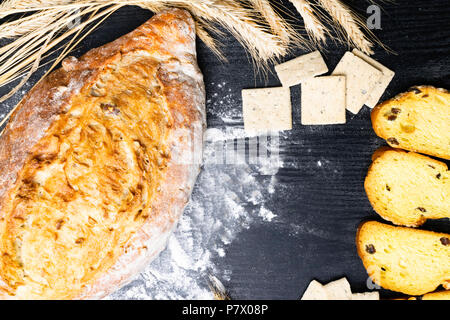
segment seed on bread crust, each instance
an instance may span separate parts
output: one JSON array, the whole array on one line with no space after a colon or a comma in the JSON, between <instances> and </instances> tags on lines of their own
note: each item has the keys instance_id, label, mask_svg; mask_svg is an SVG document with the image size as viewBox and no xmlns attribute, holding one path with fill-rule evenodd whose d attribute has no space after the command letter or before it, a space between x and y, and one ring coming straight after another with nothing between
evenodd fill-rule
<instances>
[{"instance_id":1,"label":"seed on bread crust","mask_svg":"<svg viewBox=\"0 0 450 320\"><path fill-rule=\"evenodd\" d=\"M56 228L57 230L61 229L62 226L64 222L64 219L59 219L56 224Z\"/></svg>"}]
</instances>

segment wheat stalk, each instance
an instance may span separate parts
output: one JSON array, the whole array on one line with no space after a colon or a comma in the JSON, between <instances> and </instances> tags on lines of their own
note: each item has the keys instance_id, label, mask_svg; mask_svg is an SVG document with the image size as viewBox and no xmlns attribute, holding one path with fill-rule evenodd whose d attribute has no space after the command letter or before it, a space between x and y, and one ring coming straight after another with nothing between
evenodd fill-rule
<instances>
[{"instance_id":1,"label":"wheat stalk","mask_svg":"<svg viewBox=\"0 0 450 320\"><path fill-rule=\"evenodd\" d=\"M338 30L341 31L346 40L345 42L352 44L359 49L364 52L370 55L373 54L373 49L372 51L373 44L366 36L359 27L364 27L364 25L359 18L355 16L349 8L339 0L317 0L322 7L328 12L338 27Z\"/></svg>"},{"instance_id":2,"label":"wheat stalk","mask_svg":"<svg viewBox=\"0 0 450 320\"><path fill-rule=\"evenodd\" d=\"M74 12L60 12L60 14L55 16L54 21L43 27L28 33L0 49L0 85L10 81L13 78L29 69L26 78L29 78L36 69L35 67L30 69L30 65L39 65L42 55L58 45L63 41L80 30L84 29L91 23L115 11L123 5L115 5L93 15L84 22L67 31L56 37L53 37L57 32L65 28L68 22L76 18L100 10L101 6L86 7L82 10ZM0 102L4 101L20 89L24 83L22 80L21 83L8 93L0 98ZM47 39L47 34L51 34L49 42ZM0 31L0 39L2 37ZM11 56L9 52L13 52Z\"/></svg>"},{"instance_id":3,"label":"wheat stalk","mask_svg":"<svg viewBox=\"0 0 450 320\"><path fill-rule=\"evenodd\" d=\"M206 0L193 0L185 2L186 7L195 15L200 16L205 20L211 23L217 22L231 32L236 38L248 51L254 59L256 63L266 63L282 56L287 53L287 46L283 40L277 35L271 33L263 26L259 25L257 20L253 18L250 10L245 8L235 1L227 0L216 1Z\"/></svg>"},{"instance_id":4,"label":"wheat stalk","mask_svg":"<svg viewBox=\"0 0 450 320\"><path fill-rule=\"evenodd\" d=\"M216 26L218 25L231 32L249 53L257 67L266 67L269 63L286 54L292 46L307 47L309 43L274 10L269 0L98 0L5 0L0 5L0 20L15 14L23 15L17 19L5 22L0 29L0 39L11 39L9 43L0 48L0 86L9 83L23 77L19 84L5 96L0 98L0 103L18 90L38 67L42 59L62 46L62 50L58 54L52 65L51 70L83 39L111 14L123 6L132 5L156 12L171 7L179 7L189 10L195 18L197 35L216 55L225 60L220 48L220 43L211 34L222 36L222 31ZM315 0L328 12L338 26L340 32L346 35L346 41L367 53L372 53L372 44L360 29L361 21L344 5L338 0ZM323 18L307 0L290 0L302 17L311 40L318 45L325 41L328 31L319 18ZM84 17L84 21L70 28L67 27L69 22Z\"/></svg>"},{"instance_id":5,"label":"wheat stalk","mask_svg":"<svg viewBox=\"0 0 450 320\"><path fill-rule=\"evenodd\" d=\"M208 48L218 57L223 61L227 61L226 57L225 57L220 49L221 43L220 43L209 34L205 27L205 25L200 22L196 22L196 31L197 35Z\"/></svg>"},{"instance_id":6,"label":"wheat stalk","mask_svg":"<svg viewBox=\"0 0 450 320\"><path fill-rule=\"evenodd\" d=\"M92 1L86 0L5 0L0 5L0 18L3 18L9 15L15 14L53 9L63 10L67 11L73 9L79 9L95 5L102 4L107 5L107 1L101 0L96 0Z\"/></svg>"},{"instance_id":7,"label":"wheat stalk","mask_svg":"<svg viewBox=\"0 0 450 320\"><path fill-rule=\"evenodd\" d=\"M256 11L258 11L265 19L269 25L272 31L280 37L285 42L289 43L292 35L295 33L291 31L291 28L284 19L275 12L268 0L249 0L250 3Z\"/></svg>"},{"instance_id":8,"label":"wheat stalk","mask_svg":"<svg viewBox=\"0 0 450 320\"><path fill-rule=\"evenodd\" d=\"M9 21L1 25L2 30L1 31L0 36L4 38L14 38L31 32L37 29L54 21L54 17L55 13L53 10L49 10L43 12L16 20Z\"/></svg>"},{"instance_id":9,"label":"wheat stalk","mask_svg":"<svg viewBox=\"0 0 450 320\"><path fill-rule=\"evenodd\" d=\"M289 0L294 6L303 19L306 31L307 31L311 39L318 44L322 43L326 41L326 35L329 31L327 29L314 13L314 12L310 4L305 0Z\"/></svg>"},{"instance_id":10,"label":"wheat stalk","mask_svg":"<svg viewBox=\"0 0 450 320\"><path fill-rule=\"evenodd\" d=\"M215 300L231 300L231 299L225 287L219 279L215 276L209 273L208 278L208 285L210 289L213 294Z\"/></svg>"}]
</instances>

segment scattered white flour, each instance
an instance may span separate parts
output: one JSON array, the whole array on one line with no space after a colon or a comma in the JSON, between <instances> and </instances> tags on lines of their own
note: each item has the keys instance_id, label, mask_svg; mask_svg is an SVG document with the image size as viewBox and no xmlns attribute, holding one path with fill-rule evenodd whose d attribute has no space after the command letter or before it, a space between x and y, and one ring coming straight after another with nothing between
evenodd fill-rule
<instances>
[{"instance_id":1,"label":"scattered white flour","mask_svg":"<svg viewBox=\"0 0 450 320\"><path fill-rule=\"evenodd\" d=\"M265 221L271 222L276 216L273 212L262 206L260 209L259 214Z\"/></svg>"},{"instance_id":2,"label":"scattered white flour","mask_svg":"<svg viewBox=\"0 0 450 320\"><path fill-rule=\"evenodd\" d=\"M275 192L276 177L274 174L271 178L270 183L267 190L268 190L269 194L274 194Z\"/></svg>"},{"instance_id":3,"label":"scattered white flour","mask_svg":"<svg viewBox=\"0 0 450 320\"><path fill-rule=\"evenodd\" d=\"M216 264L226 255L226 249L239 232L249 228L252 222L256 220L269 222L277 216L265 207L265 203L274 192L276 181L275 175L279 169L280 163L277 141L266 144L271 156L260 159L255 163L249 160L238 145L245 142L245 134L242 126L228 126L229 123L242 123L241 109L226 83L212 84L220 94L214 94L207 104L208 112L223 121L224 127L208 129L206 133L206 144L204 154L204 165L198 179L190 201L166 249L130 284L108 297L110 299L210 299L214 297L208 287L208 275L212 274L224 281L230 280L231 270L224 270Z\"/></svg>"}]
</instances>

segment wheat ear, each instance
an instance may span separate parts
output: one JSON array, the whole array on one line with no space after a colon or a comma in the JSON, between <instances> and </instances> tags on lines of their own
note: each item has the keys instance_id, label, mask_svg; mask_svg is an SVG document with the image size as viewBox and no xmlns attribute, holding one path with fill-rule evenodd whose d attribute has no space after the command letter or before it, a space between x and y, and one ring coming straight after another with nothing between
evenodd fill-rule
<instances>
[{"instance_id":1,"label":"wheat ear","mask_svg":"<svg viewBox=\"0 0 450 320\"><path fill-rule=\"evenodd\" d=\"M346 39L346 41L352 44L359 49L369 55L373 54L373 49L372 51L373 44L366 36L362 31L360 27L364 27L364 25L359 18L354 15L348 7L339 0L317 0L322 6L330 15Z\"/></svg>"},{"instance_id":2,"label":"wheat ear","mask_svg":"<svg viewBox=\"0 0 450 320\"><path fill-rule=\"evenodd\" d=\"M282 39L278 36L269 32L264 26L259 25L257 21L252 16L250 11L236 2L228 0L215 1L201 0L194 0L186 3L185 5L194 15L202 17L203 19L212 23L216 22L220 24L230 31L242 45L246 48L253 58L256 64L263 65L287 53L287 46Z\"/></svg>"},{"instance_id":3,"label":"wheat ear","mask_svg":"<svg viewBox=\"0 0 450 320\"><path fill-rule=\"evenodd\" d=\"M208 48L221 60L225 62L227 62L227 60L220 49L221 43L217 40L212 37L207 30L206 31L205 25L200 22L196 21L196 31L197 35Z\"/></svg>"},{"instance_id":4,"label":"wheat ear","mask_svg":"<svg viewBox=\"0 0 450 320\"><path fill-rule=\"evenodd\" d=\"M8 82L13 78L20 74L24 74L26 70L30 70L30 65L39 65L42 55L59 45L63 41L80 30L85 28L91 23L117 10L122 5L115 5L95 14L88 19L72 29L68 30L53 38L54 35L65 27L67 22L72 20L77 17L100 10L100 7L93 6L85 8L79 12L75 12L61 13L63 17L56 16L55 21L43 27L18 38L11 43L1 48L0 49L1 54L0 59L1 64L0 69L0 85ZM23 84L22 82L6 95L0 98L0 102L5 100L20 89ZM51 41L47 42L47 34L52 33ZM32 67L29 75L36 70ZM13 52L11 56L10 52Z\"/></svg>"},{"instance_id":5,"label":"wheat ear","mask_svg":"<svg viewBox=\"0 0 450 320\"><path fill-rule=\"evenodd\" d=\"M256 11L258 11L267 22L273 32L282 38L284 42L289 42L293 33L291 28L282 17L277 14L272 7L268 0L249 0L250 3Z\"/></svg>"},{"instance_id":6,"label":"wheat ear","mask_svg":"<svg viewBox=\"0 0 450 320\"><path fill-rule=\"evenodd\" d=\"M208 277L208 285L210 289L213 294L215 300L231 300L231 299L225 287L222 283L218 278L211 274L209 274Z\"/></svg>"},{"instance_id":7,"label":"wheat ear","mask_svg":"<svg viewBox=\"0 0 450 320\"><path fill-rule=\"evenodd\" d=\"M156 12L168 7L179 7L189 10L193 15L196 22L197 34L212 51L220 57L224 58L220 50L220 44L217 40L221 35L218 25L232 33L248 52L255 63L255 68L266 67L271 62L284 55L294 46L309 47L307 41L273 9L283 10L277 3L266 0L61 0L5 0L0 3L0 19L16 14L22 16L10 21L5 21L0 29L0 39L8 38L13 40L0 48L0 85L4 85L25 75L29 76L43 58L69 40L63 47L63 51L59 53L55 63L59 62L91 31L108 16L123 6L134 5ZM359 18L352 13L350 9L339 0L314 0L315 4L319 3L334 21L341 39L371 55L373 45L362 31L364 26ZM321 23L322 13L312 4L312 0L290 0L301 14L310 38L318 45L325 40L329 30ZM68 22L80 17L89 17L76 26L67 30ZM369 35L376 41L375 36L366 30ZM12 92L16 92L20 86L16 86ZM98 22L91 29L89 25ZM212 33L219 36L212 37Z\"/></svg>"},{"instance_id":8,"label":"wheat ear","mask_svg":"<svg viewBox=\"0 0 450 320\"><path fill-rule=\"evenodd\" d=\"M289 0L294 6L303 19L305 28L308 34L312 40L318 44L322 43L326 41L326 35L328 32L327 28L325 27L315 14L310 4L307 0Z\"/></svg>"}]
</instances>

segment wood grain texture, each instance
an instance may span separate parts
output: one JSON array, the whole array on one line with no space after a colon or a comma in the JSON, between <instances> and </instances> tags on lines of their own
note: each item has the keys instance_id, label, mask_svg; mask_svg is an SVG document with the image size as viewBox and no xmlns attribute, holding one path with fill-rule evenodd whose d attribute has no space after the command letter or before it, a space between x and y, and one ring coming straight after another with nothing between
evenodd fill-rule
<instances>
[{"instance_id":1,"label":"wood grain texture","mask_svg":"<svg viewBox=\"0 0 450 320\"><path fill-rule=\"evenodd\" d=\"M234 299L298 299L313 278L325 283L345 275L349 279L353 290L359 292L366 291L367 274L356 252L355 237L357 227L361 221L368 218L380 220L371 207L363 188L364 178L371 161L371 154L386 142L376 136L371 127L369 116L370 111L366 106L356 115L347 112L347 124L327 126L301 126L300 121L300 87L292 87L293 129L281 137L281 154L284 160L284 166L277 175L277 186L268 206L278 217L271 222L257 222L238 236L227 248L227 256L217 261L222 269L232 271L230 280L224 283ZM381 20L382 29L374 31L383 43L397 53L392 55L377 46L374 57L397 74L381 99L387 99L413 85L427 84L450 89L450 7L447 1L397 0L395 4L384 3ZM204 74L208 102L207 107L209 127L225 127L223 121L217 116L223 96L213 96L217 91L216 82L225 82L233 95L239 98L241 89L265 86L276 86L280 84L275 75L269 74L267 78L256 76L248 56L235 39L228 35L221 39L228 64L222 63L199 41L199 64ZM133 29L150 17L150 13L134 8L125 8L116 13L99 29L87 38L74 55L79 55L91 48L108 42ZM347 48L330 42L323 54L329 69L333 70ZM428 221L422 228L450 233L450 225L448 221ZM350 2L364 17L368 2L363 1ZM1 113L5 113L14 103L17 96L0 107ZM300 50L294 50L286 60L307 52ZM235 126L243 127L242 118L237 116ZM399 296L383 290L382 297ZM43 74L41 70L30 81L34 82ZM240 100L232 108L241 109ZM287 2L282 1L288 8L293 9Z\"/></svg>"}]
</instances>

